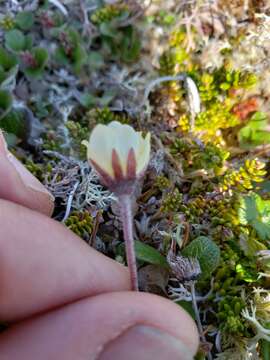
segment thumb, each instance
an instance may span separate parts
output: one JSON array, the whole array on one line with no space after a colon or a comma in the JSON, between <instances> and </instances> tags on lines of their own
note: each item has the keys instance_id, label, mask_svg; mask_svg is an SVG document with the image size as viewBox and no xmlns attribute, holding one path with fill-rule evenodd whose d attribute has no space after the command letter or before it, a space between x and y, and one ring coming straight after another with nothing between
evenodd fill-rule
<instances>
[{"instance_id":1,"label":"thumb","mask_svg":"<svg viewBox=\"0 0 270 360\"><path fill-rule=\"evenodd\" d=\"M0 198L16 203L50 216L52 214L54 206L54 197L49 192L8 150L3 134L0 129L0 172L1 176L0 181Z\"/></svg>"}]
</instances>

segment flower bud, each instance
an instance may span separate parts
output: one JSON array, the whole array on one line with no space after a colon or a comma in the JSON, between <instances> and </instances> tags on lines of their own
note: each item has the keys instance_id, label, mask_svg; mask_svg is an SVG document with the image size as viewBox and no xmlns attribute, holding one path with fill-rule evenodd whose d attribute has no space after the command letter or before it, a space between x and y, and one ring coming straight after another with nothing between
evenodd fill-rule
<instances>
[{"instance_id":1,"label":"flower bud","mask_svg":"<svg viewBox=\"0 0 270 360\"><path fill-rule=\"evenodd\" d=\"M136 132L131 126L122 124L116 121L114 121L107 125L98 124L91 133L88 148L87 156L90 163L96 170L100 177L102 183L117 194L127 194L132 192L136 180L142 176L147 167L150 157L150 133L148 133L144 139L141 132Z\"/></svg>"},{"instance_id":2,"label":"flower bud","mask_svg":"<svg viewBox=\"0 0 270 360\"><path fill-rule=\"evenodd\" d=\"M200 263L199 262L196 258L186 257L185 257L181 255L178 256L174 254L172 250L170 250L167 255L167 260L170 267L173 273L179 281L184 282L194 281L197 280L201 273Z\"/></svg>"}]
</instances>

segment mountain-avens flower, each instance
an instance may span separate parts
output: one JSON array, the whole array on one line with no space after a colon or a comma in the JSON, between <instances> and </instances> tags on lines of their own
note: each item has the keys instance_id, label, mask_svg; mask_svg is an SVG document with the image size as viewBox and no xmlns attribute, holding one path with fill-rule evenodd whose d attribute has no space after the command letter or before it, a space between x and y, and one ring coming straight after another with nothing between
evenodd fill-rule
<instances>
[{"instance_id":1,"label":"mountain-avens flower","mask_svg":"<svg viewBox=\"0 0 270 360\"><path fill-rule=\"evenodd\" d=\"M130 192L133 183L142 176L148 164L150 156L150 134L148 133L144 139L141 132L136 132L131 126L122 124L116 121L112 121L108 126L100 124L95 127L91 134L88 146L87 156L89 161L99 174L102 182L105 185L116 193Z\"/></svg>"},{"instance_id":2,"label":"mountain-avens flower","mask_svg":"<svg viewBox=\"0 0 270 360\"><path fill-rule=\"evenodd\" d=\"M136 259L134 247L133 230L132 198L131 197L135 187L136 181L142 177L147 167L150 157L150 136L149 132L144 138L140 132L136 132L131 126L122 124L116 121L112 121L108 126L100 124L95 127L90 136L89 143L86 144L88 149L87 154L88 160L98 173L102 183L115 193L118 199L120 210L120 215L123 225L123 230L126 248L126 257L130 273L131 285L133 290L138 290L138 281Z\"/></svg>"}]
</instances>

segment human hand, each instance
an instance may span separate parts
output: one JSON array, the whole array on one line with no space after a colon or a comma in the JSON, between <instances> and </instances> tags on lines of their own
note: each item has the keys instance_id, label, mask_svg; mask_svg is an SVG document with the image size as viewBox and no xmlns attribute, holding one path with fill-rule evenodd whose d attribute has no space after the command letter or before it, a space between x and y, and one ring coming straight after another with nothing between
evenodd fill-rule
<instances>
[{"instance_id":1,"label":"human hand","mask_svg":"<svg viewBox=\"0 0 270 360\"><path fill-rule=\"evenodd\" d=\"M7 151L2 134L0 133L0 290L0 320L11 323L9 329L0 334L0 348L1 360L60 360L101 360L192 359L198 345L198 337L195 324L186 312L168 300L151 294L131 292L128 272L124 267L91 248L61 224L49 218L53 209L52 197L40 183Z\"/></svg>"}]
</instances>

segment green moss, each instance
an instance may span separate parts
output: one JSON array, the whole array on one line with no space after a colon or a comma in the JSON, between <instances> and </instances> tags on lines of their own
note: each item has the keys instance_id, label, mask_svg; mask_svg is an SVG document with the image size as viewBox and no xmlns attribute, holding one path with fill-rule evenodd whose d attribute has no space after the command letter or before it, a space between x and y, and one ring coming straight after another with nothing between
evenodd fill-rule
<instances>
[{"instance_id":1,"label":"green moss","mask_svg":"<svg viewBox=\"0 0 270 360\"><path fill-rule=\"evenodd\" d=\"M183 168L186 171L192 171L200 169L208 170L212 169L215 174L217 174L221 172L223 168L225 160L229 157L229 152L220 146L209 142L205 144L196 141L192 139L186 138L176 138L171 146L171 151L172 155L177 156L181 159Z\"/></svg>"},{"instance_id":2,"label":"green moss","mask_svg":"<svg viewBox=\"0 0 270 360\"><path fill-rule=\"evenodd\" d=\"M44 181L44 177L45 175L47 176L51 173L52 167L50 163L48 162L41 163L37 163L32 160L28 158L24 159L26 160L22 159L26 168L38 179L42 182Z\"/></svg>"},{"instance_id":3,"label":"green moss","mask_svg":"<svg viewBox=\"0 0 270 360\"><path fill-rule=\"evenodd\" d=\"M168 189L171 185L171 183L169 179L165 176L163 175L158 176L155 180L155 184L154 185L161 191L163 191L168 190Z\"/></svg>"},{"instance_id":4,"label":"green moss","mask_svg":"<svg viewBox=\"0 0 270 360\"><path fill-rule=\"evenodd\" d=\"M93 230L94 222L92 217L88 211L73 211L65 222L66 225L69 229L82 238L89 241L91 234Z\"/></svg>"},{"instance_id":5,"label":"green moss","mask_svg":"<svg viewBox=\"0 0 270 360\"><path fill-rule=\"evenodd\" d=\"M126 5L122 4L108 4L96 10L91 16L91 21L96 24L100 24L110 22L115 19L117 19L124 15L124 14L128 12L128 8Z\"/></svg>"},{"instance_id":6,"label":"green moss","mask_svg":"<svg viewBox=\"0 0 270 360\"><path fill-rule=\"evenodd\" d=\"M117 121L124 124L129 122L130 121L128 117L123 113L116 113L112 112L109 108L105 107L103 108L97 108L93 109L86 113L85 120L86 122L87 120L90 128L91 128L95 125L100 123L101 124L107 125L109 123L113 121Z\"/></svg>"},{"instance_id":7,"label":"green moss","mask_svg":"<svg viewBox=\"0 0 270 360\"><path fill-rule=\"evenodd\" d=\"M8 14L4 16L0 21L0 27L7 31L10 30L12 30L15 26L15 21L13 17Z\"/></svg>"},{"instance_id":8,"label":"green moss","mask_svg":"<svg viewBox=\"0 0 270 360\"><path fill-rule=\"evenodd\" d=\"M182 202L183 196L179 191L177 188L170 192L164 196L161 207L161 211L165 213L174 213L180 210Z\"/></svg>"},{"instance_id":9,"label":"green moss","mask_svg":"<svg viewBox=\"0 0 270 360\"><path fill-rule=\"evenodd\" d=\"M82 144L82 141L87 140L88 140L89 136L89 128L80 124L79 122L74 122L76 121L68 120L65 125L69 131L70 136L72 140L72 148L75 153L82 159L86 158L87 147Z\"/></svg>"},{"instance_id":10,"label":"green moss","mask_svg":"<svg viewBox=\"0 0 270 360\"><path fill-rule=\"evenodd\" d=\"M241 311L245 308L245 303L241 297L227 295L219 302L218 307L218 320L220 324L220 329L224 332L231 334L246 336L247 335L247 331L241 315ZM226 291L227 284L224 284ZM227 278L226 282L230 285Z\"/></svg>"}]
</instances>

